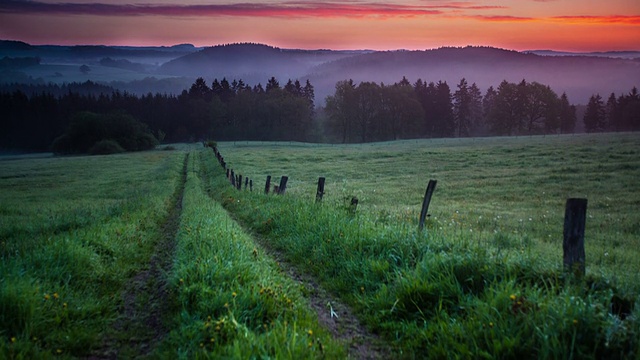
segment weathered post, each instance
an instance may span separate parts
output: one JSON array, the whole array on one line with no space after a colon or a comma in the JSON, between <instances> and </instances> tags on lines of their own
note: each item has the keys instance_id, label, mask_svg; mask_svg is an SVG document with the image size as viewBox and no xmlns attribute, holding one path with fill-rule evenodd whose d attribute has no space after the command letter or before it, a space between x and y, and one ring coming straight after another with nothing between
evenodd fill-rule
<instances>
[{"instance_id":1,"label":"weathered post","mask_svg":"<svg viewBox=\"0 0 640 360\"><path fill-rule=\"evenodd\" d=\"M228 180L230 177L230 169L227 168L226 171L226 176Z\"/></svg>"},{"instance_id":2,"label":"weathered post","mask_svg":"<svg viewBox=\"0 0 640 360\"><path fill-rule=\"evenodd\" d=\"M585 259L584 238L586 219L587 199L573 198L569 198L566 203L564 225L564 231L563 250L564 254L563 261L565 270L570 271L579 277L584 276L585 272Z\"/></svg>"},{"instance_id":3,"label":"weathered post","mask_svg":"<svg viewBox=\"0 0 640 360\"><path fill-rule=\"evenodd\" d=\"M253 179L249 180L249 187L251 192L252 192L253 186L253 180L251 180Z\"/></svg>"},{"instance_id":4,"label":"weathered post","mask_svg":"<svg viewBox=\"0 0 640 360\"><path fill-rule=\"evenodd\" d=\"M249 178L247 177L245 177L245 181L244 188L246 190L248 186L249 182Z\"/></svg>"},{"instance_id":5,"label":"weathered post","mask_svg":"<svg viewBox=\"0 0 640 360\"><path fill-rule=\"evenodd\" d=\"M428 210L432 195L435 189L438 180L430 180L427 187L424 198L421 212L419 220L419 230L422 231L424 227L424 225L428 212Z\"/></svg>"},{"instance_id":6,"label":"weathered post","mask_svg":"<svg viewBox=\"0 0 640 360\"><path fill-rule=\"evenodd\" d=\"M280 195L284 195L285 192L288 179L288 177L286 176L282 176L280 182L278 194Z\"/></svg>"},{"instance_id":7,"label":"weathered post","mask_svg":"<svg viewBox=\"0 0 640 360\"><path fill-rule=\"evenodd\" d=\"M242 189L242 179L243 179L242 175L238 175L237 189L240 190Z\"/></svg>"},{"instance_id":8,"label":"weathered post","mask_svg":"<svg viewBox=\"0 0 640 360\"><path fill-rule=\"evenodd\" d=\"M325 177L319 177L317 188L316 198L316 202L318 202L322 201L322 200L324 193Z\"/></svg>"},{"instance_id":9,"label":"weathered post","mask_svg":"<svg viewBox=\"0 0 640 360\"><path fill-rule=\"evenodd\" d=\"M351 198L350 205L349 209L352 214L356 214L355 213L357 209L358 202L358 198L354 196L354 197Z\"/></svg>"},{"instance_id":10,"label":"weathered post","mask_svg":"<svg viewBox=\"0 0 640 360\"><path fill-rule=\"evenodd\" d=\"M271 178L271 175L268 175L266 179L265 188L265 194L269 194Z\"/></svg>"},{"instance_id":11,"label":"weathered post","mask_svg":"<svg viewBox=\"0 0 640 360\"><path fill-rule=\"evenodd\" d=\"M231 169L230 177L231 185L235 187L236 185L236 179L233 169Z\"/></svg>"}]
</instances>

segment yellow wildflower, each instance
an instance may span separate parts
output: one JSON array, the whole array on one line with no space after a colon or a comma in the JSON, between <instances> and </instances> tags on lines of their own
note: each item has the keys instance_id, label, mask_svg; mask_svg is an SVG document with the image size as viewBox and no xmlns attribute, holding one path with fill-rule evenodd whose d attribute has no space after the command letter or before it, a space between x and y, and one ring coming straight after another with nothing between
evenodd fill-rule
<instances>
[{"instance_id":1,"label":"yellow wildflower","mask_svg":"<svg viewBox=\"0 0 640 360\"><path fill-rule=\"evenodd\" d=\"M510 295L510 299L513 301L517 300L516 299L516 295L515 294L511 294L513 295Z\"/></svg>"}]
</instances>

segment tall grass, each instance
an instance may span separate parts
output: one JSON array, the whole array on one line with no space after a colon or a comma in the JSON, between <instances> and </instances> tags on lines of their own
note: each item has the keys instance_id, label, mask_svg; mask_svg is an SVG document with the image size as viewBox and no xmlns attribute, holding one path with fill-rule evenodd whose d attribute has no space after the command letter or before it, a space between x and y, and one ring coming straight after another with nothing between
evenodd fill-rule
<instances>
[{"instance_id":1,"label":"tall grass","mask_svg":"<svg viewBox=\"0 0 640 360\"><path fill-rule=\"evenodd\" d=\"M416 226L425 189L429 179L437 179L438 183L430 207L430 226L449 236L467 233L466 238L501 251L533 252L551 268L561 266L562 232L565 200L572 197L588 198L586 242L587 272L601 275L640 292L640 265L638 261L640 245L640 181L640 133L510 138L446 139L401 141L360 145L318 145L250 142L220 143L218 147L230 168L254 180L254 188L261 189L268 174L276 184L282 174L289 176L287 194L313 201L318 177L326 176L325 202L337 206L344 204L345 198L359 197L358 213L381 227L391 224Z\"/></svg>"},{"instance_id":2,"label":"tall grass","mask_svg":"<svg viewBox=\"0 0 640 360\"><path fill-rule=\"evenodd\" d=\"M177 248L173 272L170 279L174 300L175 314L170 321L172 330L156 354L160 357L181 358L234 358L238 359L259 358L292 359L315 358L342 358L346 356L345 347L333 340L327 331L318 325L317 316L310 310L299 285L284 275L279 267L229 215L220 204L208 197L200 177L208 174L201 169L202 153L192 153L183 203L180 228L177 237Z\"/></svg>"},{"instance_id":3,"label":"tall grass","mask_svg":"<svg viewBox=\"0 0 640 360\"><path fill-rule=\"evenodd\" d=\"M125 282L148 262L177 186L184 153L149 152L145 153L100 157L76 157L3 161L0 170L0 240L0 358L41 358L53 355L72 356L85 356L101 344L103 338L119 314L118 309L122 301L120 296Z\"/></svg>"},{"instance_id":4,"label":"tall grass","mask_svg":"<svg viewBox=\"0 0 640 360\"><path fill-rule=\"evenodd\" d=\"M633 134L616 138L608 135L573 138L534 138L489 142L479 146L471 142L425 142L367 146L315 147L235 147L228 144L220 147L228 163L238 171L256 178L265 173L288 175L292 180L285 198L231 190L220 170L213 168L212 194L245 223L298 266L320 279L324 286L353 306L374 332L380 332L402 357L479 357L630 358L638 355L640 330L638 301L636 237L629 231L638 220L637 203L639 168L637 154L638 136ZM567 196L585 196L589 198L587 278L577 279L562 274L561 261L562 207ZM407 193L415 188L416 199L424 192L411 182L395 180L428 168L441 181L432 202L432 216L423 235L414 230L420 202ZM358 176L351 186L346 177L328 190L330 195L325 204L313 204L316 176L343 173ZM357 195L365 206L354 216L340 205L345 194ZM614 253L615 261L596 261L598 251L610 251L605 260ZM375 173L369 163L379 161L389 166ZM617 247L610 246L609 235L619 239ZM413 166L404 168L398 164L411 162ZM320 150L324 155L309 161ZM606 177L608 186L596 179ZM419 155L429 152L428 160ZM618 222L607 222L620 215ZM267 170L257 171L262 164Z\"/></svg>"}]
</instances>

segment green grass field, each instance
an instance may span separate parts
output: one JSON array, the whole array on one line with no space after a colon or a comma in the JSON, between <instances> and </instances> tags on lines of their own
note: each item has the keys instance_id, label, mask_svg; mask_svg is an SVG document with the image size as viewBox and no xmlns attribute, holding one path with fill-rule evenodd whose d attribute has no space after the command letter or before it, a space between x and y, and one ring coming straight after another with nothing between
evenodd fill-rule
<instances>
[{"instance_id":1,"label":"green grass field","mask_svg":"<svg viewBox=\"0 0 640 360\"><path fill-rule=\"evenodd\" d=\"M349 306L371 333L378 334L392 358L638 358L640 351L640 286L640 181L640 134L603 134L570 136L402 141L361 145L320 145L289 143L222 143L217 145L231 169L254 180L254 192L232 189L211 150L200 146L177 146L178 150L91 157L32 158L0 160L0 358L90 357L213 358L340 358L360 356L322 327L308 302L313 293L291 280L268 253L273 251L299 271L310 275L336 298ZM570 197L587 197L586 278L575 278L562 270L562 232L565 200ZM170 260L151 284L164 288L159 299L143 286L135 293L140 276L151 270L158 254ZM417 232L417 219L428 179L438 179L425 231ZM290 176L285 196L263 195L264 181L269 174L276 185L281 175ZM324 202L315 204L317 177L327 177ZM359 207L353 214L345 202L357 195ZM146 334L146 315L161 323ZM130 316L131 301L139 315ZM168 239L169 251L161 245Z\"/></svg>"},{"instance_id":2,"label":"green grass field","mask_svg":"<svg viewBox=\"0 0 640 360\"><path fill-rule=\"evenodd\" d=\"M640 281L640 263L637 259L640 244L640 134L605 134L548 137L449 139L406 141L360 145L319 145L260 143L221 143L219 148L230 168L253 179L258 190L263 189L266 176L271 174L276 185L281 174L289 177L287 194L314 201L318 177L326 176L325 203L342 204L346 197L358 196L359 210L370 221L380 224L417 225L424 193L429 179L439 180L430 207L430 227L447 236L459 234L473 242L516 251L527 250L535 254L552 269L558 268L562 261L562 239L565 199L573 197L587 198L589 202L586 238L588 272L605 275L610 279L623 282L638 292Z\"/></svg>"}]
</instances>

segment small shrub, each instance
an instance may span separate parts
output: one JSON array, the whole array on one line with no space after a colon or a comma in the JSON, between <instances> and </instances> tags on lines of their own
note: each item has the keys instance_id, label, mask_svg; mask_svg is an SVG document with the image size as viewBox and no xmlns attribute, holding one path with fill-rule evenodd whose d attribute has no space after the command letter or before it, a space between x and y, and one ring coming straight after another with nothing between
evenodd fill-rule
<instances>
[{"instance_id":1,"label":"small shrub","mask_svg":"<svg viewBox=\"0 0 640 360\"><path fill-rule=\"evenodd\" d=\"M73 115L64 134L53 142L52 147L55 154L70 154L91 153L95 145L105 140L114 140L120 148L126 151L136 151L153 149L159 142L150 131L147 125L123 112L116 112L108 114L100 114L88 112L80 112ZM117 148L112 147L114 152Z\"/></svg>"},{"instance_id":2,"label":"small shrub","mask_svg":"<svg viewBox=\"0 0 640 360\"><path fill-rule=\"evenodd\" d=\"M94 155L105 155L121 153L126 152L120 145L117 141L111 140L101 140L89 149L89 154Z\"/></svg>"},{"instance_id":3,"label":"small shrub","mask_svg":"<svg viewBox=\"0 0 640 360\"><path fill-rule=\"evenodd\" d=\"M149 150L155 148L159 143L158 141L152 134L148 133L143 133L138 136L137 141L137 150Z\"/></svg>"},{"instance_id":4,"label":"small shrub","mask_svg":"<svg viewBox=\"0 0 640 360\"><path fill-rule=\"evenodd\" d=\"M206 147L215 148L217 147L217 143L216 141L212 141L210 140L205 143L205 145Z\"/></svg>"}]
</instances>

